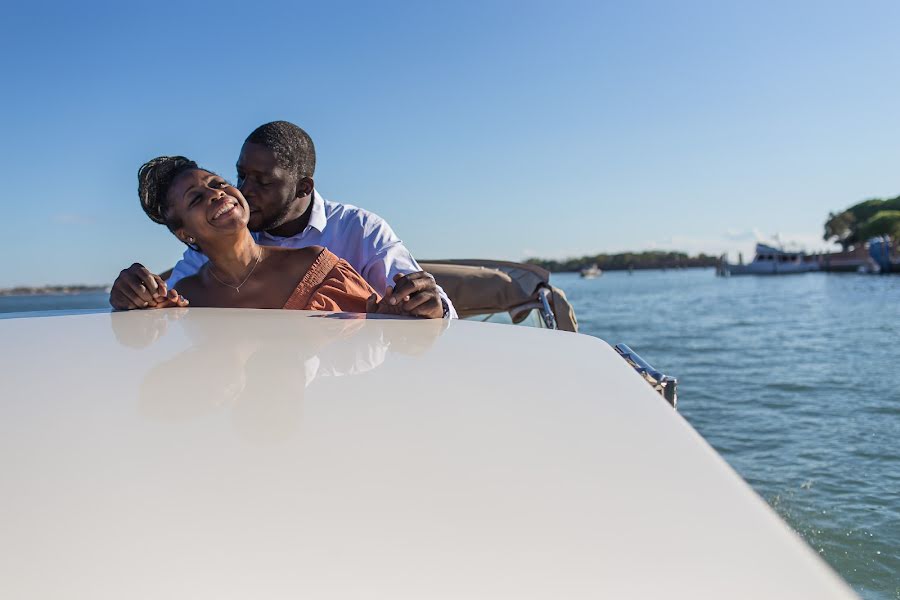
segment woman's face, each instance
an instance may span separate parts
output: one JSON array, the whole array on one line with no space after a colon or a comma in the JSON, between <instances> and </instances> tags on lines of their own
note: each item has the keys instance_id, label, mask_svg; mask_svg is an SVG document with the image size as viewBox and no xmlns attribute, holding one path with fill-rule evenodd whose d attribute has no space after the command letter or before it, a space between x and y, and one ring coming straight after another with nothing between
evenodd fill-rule
<instances>
[{"instance_id":1,"label":"woman's face","mask_svg":"<svg viewBox=\"0 0 900 600\"><path fill-rule=\"evenodd\" d=\"M226 182L222 177L201 169L191 169L179 175L173 182L168 192L169 216L181 221L181 227L174 232L181 239L187 242L189 238L194 238L196 244L202 247L204 242L225 234L232 234L246 228L250 213L248 205L240 191Z\"/></svg>"}]
</instances>

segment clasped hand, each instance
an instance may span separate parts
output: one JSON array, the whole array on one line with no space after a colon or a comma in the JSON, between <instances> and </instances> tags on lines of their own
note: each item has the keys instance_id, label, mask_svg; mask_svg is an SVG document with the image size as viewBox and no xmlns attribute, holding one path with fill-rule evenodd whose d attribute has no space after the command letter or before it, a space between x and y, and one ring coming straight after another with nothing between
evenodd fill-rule
<instances>
[{"instance_id":1,"label":"clasped hand","mask_svg":"<svg viewBox=\"0 0 900 600\"><path fill-rule=\"evenodd\" d=\"M394 286L389 286L381 301L376 301L376 294L371 295L367 302L367 313L404 315L426 318L442 318L444 310L442 302L433 277L425 271L419 271L414 273L403 275L398 274L394 276Z\"/></svg>"},{"instance_id":2,"label":"clasped hand","mask_svg":"<svg viewBox=\"0 0 900 600\"><path fill-rule=\"evenodd\" d=\"M189 302L174 289L168 289L164 280L158 275L152 273L145 267L137 262L130 267L121 271L112 288L109 301L112 307L117 310L126 310L156 308L187 307Z\"/></svg>"}]
</instances>

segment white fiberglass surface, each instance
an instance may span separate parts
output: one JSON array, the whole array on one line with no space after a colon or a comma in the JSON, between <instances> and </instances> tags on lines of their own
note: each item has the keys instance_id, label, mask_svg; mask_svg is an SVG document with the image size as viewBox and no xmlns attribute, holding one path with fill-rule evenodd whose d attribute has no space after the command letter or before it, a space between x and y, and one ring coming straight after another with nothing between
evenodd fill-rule
<instances>
[{"instance_id":1,"label":"white fiberglass surface","mask_svg":"<svg viewBox=\"0 0 900 600\"><path fill-rule=\"evenodd\" d=\"M186 309L2 321L0 428L0 598L570 598L578 597L715 598L845 598L853 595L659 396L601 340L582 335L484 323L381 319L285 311Z\"/></svg>"}]
</instances>

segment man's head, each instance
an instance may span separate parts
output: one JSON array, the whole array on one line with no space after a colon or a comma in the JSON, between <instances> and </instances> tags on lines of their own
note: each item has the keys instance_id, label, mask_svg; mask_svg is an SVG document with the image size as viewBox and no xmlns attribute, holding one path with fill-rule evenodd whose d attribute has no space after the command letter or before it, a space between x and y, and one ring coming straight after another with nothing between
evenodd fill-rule
<instances>
[{"instance_id":1,"label":"man's head","mask_svg":"<svg viewBox=\"0 0 900 600\"><path fill-rule=\"evenodd\" d=\"M238 186L248 201L251 211L248 227L254 231L275 229L286 222L300 217L308 207L314 184L313 180L316 159L314 145L309 135L299 127L286 121L277 121L261 125L248 136L241 150L237 165Z\"/></svg>"}]
</instances>

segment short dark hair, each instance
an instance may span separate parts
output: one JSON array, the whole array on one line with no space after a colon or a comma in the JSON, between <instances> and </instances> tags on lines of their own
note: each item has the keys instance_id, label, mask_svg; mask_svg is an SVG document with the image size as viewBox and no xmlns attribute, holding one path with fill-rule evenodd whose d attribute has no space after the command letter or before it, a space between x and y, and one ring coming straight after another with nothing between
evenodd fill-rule
<instances>
[{"instance_id":1,"label":"short dark hair","mask_svg":"<svg viewBox=\"0 0 900 600\"><path fill-rule=\"evenodd\" d=\"M303 129L292 123L285 121L274 121L257 127L246 139L245 143L251 143L263 145L273 151L279 166L294 174L298 181L305 177L313 177L315 171L316 161L315 147L311 138Z\"/></svg>"},{"instance_id":2,"label":"short dark hair","mask_svg":"<svg viewBox=\"0 0 900 600\"><path fill-rule=\"evenodd\" d=\"M200 168L197 163L183 156L160 156L143 164L138 171L138 192L142 208L149 218L155 222L166 225L173 231L182 225L174 222L167 216L168 208L167 194L173 182L178 176L186 171Z\"/></svg>"}]
</instances>

